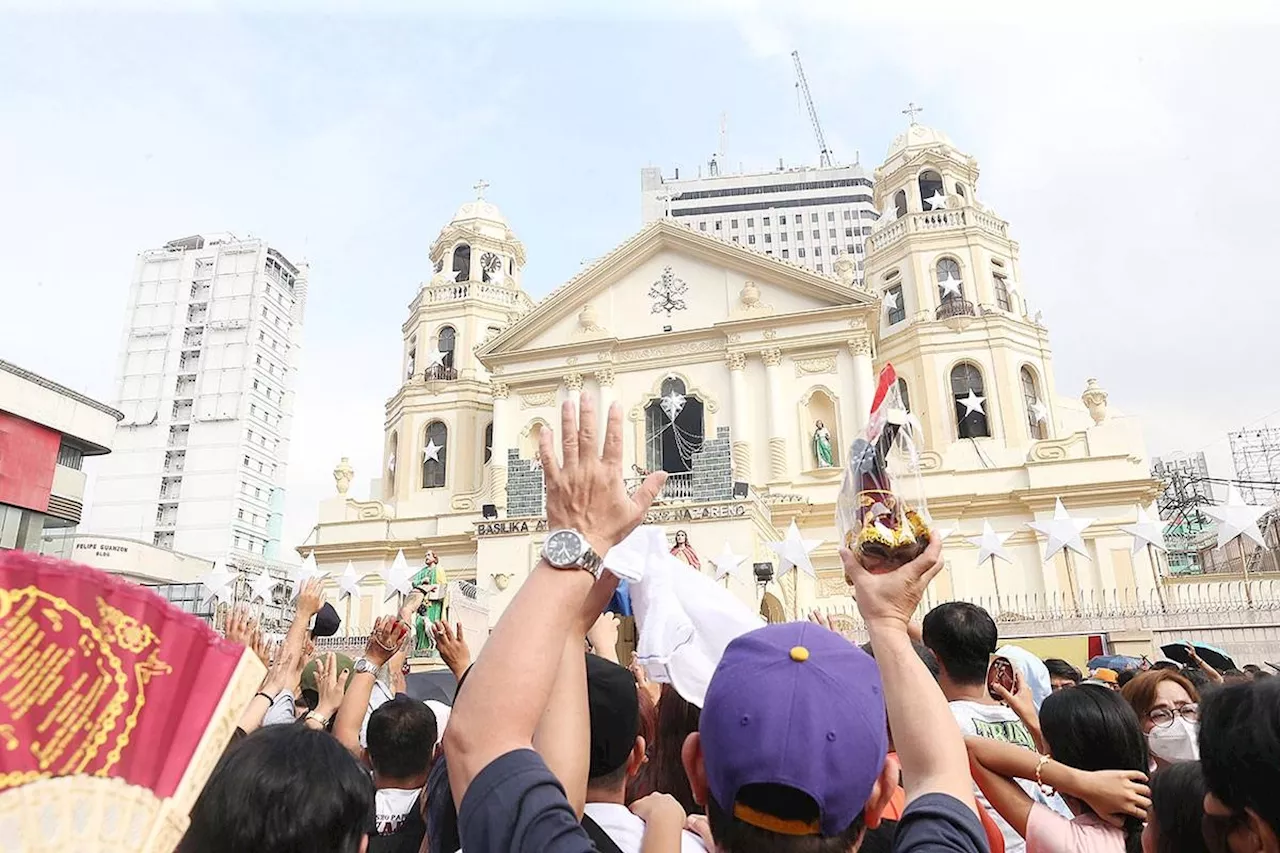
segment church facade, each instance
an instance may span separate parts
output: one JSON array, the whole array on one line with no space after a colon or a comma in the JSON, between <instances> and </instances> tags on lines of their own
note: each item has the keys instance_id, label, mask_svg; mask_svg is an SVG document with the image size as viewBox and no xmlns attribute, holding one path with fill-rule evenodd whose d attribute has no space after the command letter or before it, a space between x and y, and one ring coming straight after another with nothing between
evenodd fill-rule
<instances>
[{"instance_id":1,"label":"church facade","mask_svg":"<svg viewBox=\"0 0 1280 853\"><path fill-rule=\"evenodd\" d=\"M1060 393L1054 378L1048 330L1029 308L1008 223L977 201L978 165L938 131L913 123L893 144L875 176L875 205L884 212L866 243L864 286L856 286L854 256L842 255L827 276L662 219L652 223L536 303L520 289L525 250L498 209L482 199L464 205L431 246L432 278L420 287L403 326L403 382L387 402L382 475L365 501L349 495L350 467L335 469L338 494L320 505L314 544L299 549L336 576L349 561L364 578L361 598L346 597L344 625L355 635L391 609L378 574L401 549L415 567L432 551L450 580L466 580L491 626L538 558L545 529L541 472L536 460L539 431L557 423L560 403L584 391L623 406L625 466L637 478L659 468L671 474L649 521L665 526L681 559L716 577L770 621L802 617L811 608L849 600L836 548L835 503L849 445L866 421L879 368L892 362L905 403L921 425L921 476L934 526L951 530L934 598L989 598L988 609L1009 610L1048 600L1073 604L1120 589L1148 595L1160 584L1160 566L1123 531L1157 497L1139 425L1108 409L1106 392L1092 379L1083 393ZM1088 553L1043 558L1043 541L1026 524L1051 518L1059 498L1074 517L1094 519L1082 536ZM814 572L783 571L773 547L794 523L810 545ZM979 560L975 538L987 523L1002 537L1009 560Z\"/></svg>"}]
</instances>

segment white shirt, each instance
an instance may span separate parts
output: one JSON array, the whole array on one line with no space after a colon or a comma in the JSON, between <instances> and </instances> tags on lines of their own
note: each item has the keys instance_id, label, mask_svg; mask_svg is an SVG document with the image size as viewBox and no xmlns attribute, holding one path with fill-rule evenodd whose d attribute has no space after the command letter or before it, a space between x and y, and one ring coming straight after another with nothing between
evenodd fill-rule
<instances>
[{"instance_id":1,"label":"white shirt","mask_svg":"<svg viewBox=\"0 0 1280 853\"><path fill-rule=\"evenodd\" d=\"M399 789L387 788L377 790L375 796L375 807L377 832L382 835L390 834L398 830L410 813L421 792L421 789Z\"/></svg>"},{"instance_id":2,"label":"white shirt","mask_svg":"<svg viewBox=\"0 0 1280 853\"><path fill-rule=\"evenodd\" d=\"M629 810L626 806L613 803L585 803L584 812L603 830L624 853L637 853L641 850L645 826L644 821ZM682 830L681 847L682 853L705 853L705 848L699 836L686 830Z\"/></svg>"},{"instance_id":3,"label":"white shirt","mask_svg":"<svg viewBox=\"0 0 1280 853\"><path fill-rule=\"evenodd\" d=\"M1012 743L1038 752L1031 733L1011 709L1001 704L985 704L970 700L949 701L950 710L965 735L977 736L1007 743ZM1026 847L1025 841L1010 824L1001 817L975 784L974 788L976 799L992 818L1004 837L1006 853L1025 853ZM1047 806L1065 817L1070 818L1071 814L1059 796L1046 797L1033 781L1017 779L1016 781L1035 802Z\"/></svg>"}]
</instances>

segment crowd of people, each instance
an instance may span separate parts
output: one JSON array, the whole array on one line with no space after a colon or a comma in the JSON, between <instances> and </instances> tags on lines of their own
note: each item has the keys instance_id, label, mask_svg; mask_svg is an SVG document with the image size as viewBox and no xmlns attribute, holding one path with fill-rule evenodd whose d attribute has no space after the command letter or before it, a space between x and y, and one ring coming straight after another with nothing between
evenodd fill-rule
<instances>
[{"instance_id":1,"label":"crowd of people","mask_svg":"<svg viewBox=\"0 0 1280 853\"><path fill-rule=\"evenodd\" d=\"M1240 678L1165 662L1111 679L1001 644L994 619L978 606L951 601L913 622L924 590L943 566L939 539L908 565L891 570L840 554L870 641L860 648L815 619L760 627L730 641L697 703L616 656L618 621L604 611L619 581L608 569L608 551L640 524L665 475L652 473L632 495L623 485L620 411L612 407L601 438L595 404L584 396L579 408L565 404L558 455L544 429L540 447L549 531L577 531L591 547L567 563L549 552L523 583L474 661L460 626L433 625L435 644L459 683L452 708L404 696L407 618L380 618L361 657L349 666L331 654L311 660L309 626L324 604L318 582L300 590L297 617L279 647L268 646L244 613L234 615L227 632L270 664L268 674L192 812L183 853L319 853L559 851L844 853L857 850L911 853L1280 853L1280 679L1242 671ZM991 679L993 657L1007 662L1013 677Z\"/></svg>"}]
</instances>

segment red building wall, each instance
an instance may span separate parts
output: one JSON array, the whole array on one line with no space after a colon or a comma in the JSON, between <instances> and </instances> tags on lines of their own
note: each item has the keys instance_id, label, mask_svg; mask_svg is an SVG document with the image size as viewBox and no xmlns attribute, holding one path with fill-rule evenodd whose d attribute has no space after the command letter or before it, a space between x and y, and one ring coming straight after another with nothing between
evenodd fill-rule
<instances>
[{"instance_id":1,"label":"red building wall","mask_svg":"<svg viewBox=\"0 0 1280 853\"><path fill-rule=\"evenodd\" d=\"M0 410L0 503L43 513L47 511L58 452L62 436L55 431Z\"/></svg>"}]
</instances>

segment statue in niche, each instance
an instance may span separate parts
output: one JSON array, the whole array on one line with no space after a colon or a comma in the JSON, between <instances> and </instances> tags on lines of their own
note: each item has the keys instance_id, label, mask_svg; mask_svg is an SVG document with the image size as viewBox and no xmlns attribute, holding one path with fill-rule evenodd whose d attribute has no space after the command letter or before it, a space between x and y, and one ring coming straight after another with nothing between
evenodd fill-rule
<instances>
[{"instance_id":1,"label":"statue in niche","mask_svg":"<svg viewBox=\"0 0 1280 853\"><path fill-rule=\"evenodd\" d=\"M700 570L701 566L699 557L689 542L687 532L683 530L678 530L675 535L675 543L670 553L678 559L695 569Z\"/></svg>"},{"instance_id":2,"label":"statue in niche","mask_svg":"<svg viewBox=\"0 0 1280 853\"><path fill-rule=\"evenodd\" d=\"M828 468L834 466L831 436L823 421L817 420L815 424L815 430L812 438L813 450L816 462L817 468Z\"/></svg>"}]
</instances>

